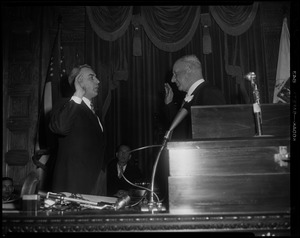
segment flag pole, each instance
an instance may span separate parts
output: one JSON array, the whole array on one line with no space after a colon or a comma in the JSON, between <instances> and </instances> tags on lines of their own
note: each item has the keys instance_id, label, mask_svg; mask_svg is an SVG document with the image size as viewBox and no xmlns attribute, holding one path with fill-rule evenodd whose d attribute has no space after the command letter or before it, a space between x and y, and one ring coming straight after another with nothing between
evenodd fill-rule
<instances>
[{"instance_id":1,"label":"flag pole","mask_svg":"<svg viewBox=\"0 0 300 238\"><path fill-rule=\"evenodd\" d=\"M62 16L60 14L58 17L58 28L54 41L51 51L51 57L48 66L46 79L42 88L43 88L42 96L39 96L38 113L38 117L37 122L35 128L34 145L34 149L32 159L33 163L37 166L37 168L41 167L44 171L46 169L44 164L39 161L43 155L49 155L50 153L49 144L48 146L45 142L45 145L41 145L40 141L41 139L40 133L42 129L41 126L45 131L44 127L47 122L46 118L41 118L43 116L45 117L45 96L46 86L48 79L50 71L52 61L53 53L55 50L56 45L59 39L58 38L60 33L62 20ZM61 56L59 53L59 58L61 58ZM42 41L42 35L41 37L41 43ZM45 137L46 135L46 131L44 135ZM46 148L41 148L44 146ZM52 102L52 97L51 100Z\"/></svg>"}]
</instances>

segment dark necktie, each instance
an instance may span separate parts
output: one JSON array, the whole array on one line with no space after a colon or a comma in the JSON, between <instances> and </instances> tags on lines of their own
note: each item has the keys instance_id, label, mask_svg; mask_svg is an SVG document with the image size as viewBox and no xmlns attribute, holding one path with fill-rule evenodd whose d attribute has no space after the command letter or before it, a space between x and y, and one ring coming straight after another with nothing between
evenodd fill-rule
<instances>
[{"instance_id":1,"label":"dark necktie","mask_svg":"<svg viewBox=\"0 0 300 238\"><path fill-rule=\"evenodd\" d=\"M102 130L103 132L103 127L100 120L96 114L95 111L93 103L91 102L90 104L92 112L94 113L97 118L97 119Z\"/></svg>"},{"instance_id":2,"label":"dark necktie","mask_svg":"<svg viewBox=\"0 0 300 238\"><path fill-rule=\"evenodd\" d=\"M95 111L93 103L92 102L90 103L91 109L95 115Z\"/></svg>"}]
</instances>

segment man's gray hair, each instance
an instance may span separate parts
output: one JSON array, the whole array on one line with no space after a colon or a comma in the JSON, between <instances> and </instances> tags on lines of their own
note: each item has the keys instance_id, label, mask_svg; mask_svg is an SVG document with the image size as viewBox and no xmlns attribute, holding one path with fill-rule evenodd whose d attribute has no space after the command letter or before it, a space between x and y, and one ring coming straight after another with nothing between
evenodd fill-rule
<instances>
[{"instance_id":1,"label":"man's gray hair","mask_svg":"<svg viewBox=\"0 0 300 238\"><path fill-rule=\"evenodd\" d=\"M197 69L201 69L201 63L199 59L198 60L197 56L193 55L188 55L184 56L177 61L185 62L187 65L191 66L191 68Z\"/></svg>"}]
</instances>

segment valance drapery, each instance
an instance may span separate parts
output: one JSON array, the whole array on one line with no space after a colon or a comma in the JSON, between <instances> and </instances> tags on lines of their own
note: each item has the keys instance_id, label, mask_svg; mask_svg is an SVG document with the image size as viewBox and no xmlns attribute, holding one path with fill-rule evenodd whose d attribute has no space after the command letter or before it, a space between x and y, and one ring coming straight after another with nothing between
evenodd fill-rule
<instances>
[{"instance_id":1,"label":"valance drapery","mask_svg":"<svg viewBox=\"0 0 300 238\"><path fill-rule=\"evenodd\" d=\"M198 26L200 17L200 6L143 6L141 9L141 16L142 24L148 37L156 47L162 50L169 52L174 52L179 50L188 44L193 36Z\"/></svg>"},{"instance_id":2,"label":"valance drapery","mask_svg":"<svg viewBox=\"0 0 300 238\"><path fill-rule=\"evenodd\" d=\"M131 21L132 17L132 6L86 6L86 11L91 25L93 29L101 39L109 41L113 41L120 37L124 34L128 27Z\"/></svg>"},{"instance_id":3,"label":"valance drapery","mask_svg":"<svg viewBox=\"0 0 300 238\"><path fill-rule=\"evenodd\" d=\"M226 33L230 35L236 36L242 34L248 30L252 24L255 18L258 7L258 2L254 2L252 5L230 6L211 6L209 7L210 11L211 14L222 30Z\"/></svg>"},{"instance_id":4,"label":"valance drapery","mask_svg":"<svg viewBox=\"0 0 300 238\"><path fill-rule=\"evenodd\" d=\"M200 17L200 6L141 6L141 24L145 30L146 34L155 46L160 49L169 52L174 52L180 50L190 42L198 26ZM93 29L102 40L113 41L122 36L129 26L132 17L132 7L128 6L87 6L86 9L89 20Z\"/></svg>"}]
</instances>

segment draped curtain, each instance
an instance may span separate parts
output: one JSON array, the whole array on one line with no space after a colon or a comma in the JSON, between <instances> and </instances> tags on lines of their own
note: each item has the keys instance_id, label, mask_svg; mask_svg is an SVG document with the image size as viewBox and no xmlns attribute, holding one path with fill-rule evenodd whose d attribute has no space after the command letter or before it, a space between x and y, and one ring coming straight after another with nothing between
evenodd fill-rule
<instances>
[{"instance_id":1,"label":"draped curtain","mask_svg":"<svg viewBox=\"0 0 300 238\"><path fill-rule=\"evenodd\" d=\"M162 50L170 52L174 52L179 50L185 46L190 41L194 34L198 26L200 17L200 6L145 6L141 8L141 14L142 24L148 37L153 43L157 47Z\"/></svg>"},{"instance_id":2,"label":"draped curtain","mask_svg":"<svg viewBox=\"0 0 300 238\"><path fill-rule=\"evenodd\" d=\"M250 103L250 100L246 88L245 82L243 76L248 72L243 72L243 67L241 67L244 59L237 54L243 53L243 49L241 47L242 43L239 36L246 32L251 27L256 15L258 6L257 1L253 5L233 6L210 6L210 12L216 22L224 33L224 57L225 69L228 75L233 77L236 81L236 85L238 90L241 94L244 103ZM230 47L229 42L232 41L232 47ZM239 56L239 64L237 61Z\"/></svg>"},{"instance_id":3,"label":"draped curtain","mask_svg":"<svg viewBox=\"0 0 300 238\"><path fill-rule=\"evenodd\" d=\"M132 6L118 6L114 7L108 6L103 6L99 7L95 6L94 7L86 6L86 11L90 22L93 29L97 34L101 38L108 41L113 41L122 36L127 29L130 23L132 16Z\"/></svg>"},{"instance_id":4,"label":"draped curtain","mask_svg":"<svg viewBox=\"0 0 300 238\"><path fill-rule=\"evenodd\" d=\"M214 17L223 9L209 8L211 19L210 29L212 53L204 55L202 46L203 30L200 23L201 15L201 6L195 6L188 7L184 6L169 7L142 6L140 12L134 18L136 22L129 24L127 19L132 19L133 10L131 6L119 7L86 7L87 13L86 30L86 57L87 63L91 64L100 78L101 91L97 99L97 106L102 109L101 113L107 133L107 159L114 157L116 146L120 143L126 143L135 148L160 144L164 134L168 127L164 120L162 111L164 91L164 83L171 80L173 63L180 57L186 54L194 54L202 61L204 78L221 89L225 96L228 104L250 103L251 88L246 82L241 88L241 78L228 69L230 65L241 67L238 70L245 74L249 71L255 71L258 77L262 102L265 103L267 89L263 80L265 75L259 13L259 5L249 5L248 11L236 8L237 12L243 15L248 23L243 27L239 26L239 33L234 35L225 32L220 23L220 18ZM152 167L158 150L157 146L134 152L133 157L146 175L150 180ZM133 53L133 41L137 24L139 24L141 48L141 55L136 57ZM96 21L91 19L91 12L101 14L103 8L111 13L101 18L95 27ZM178 91L176 86L172 85L176 100L182 100L183 93ZM114 13L119 12L123 13L118 17L113 21ZM230 13L223 12L223 18ZM108 22L114 22L111 29ZM231 23L228 17L225 24ZM104 26L98 24L102 21L104 22ZM250 21L247 16L253 16ZM233 15L234 9L230 10Z\"/></svg>"}]
</instances>

